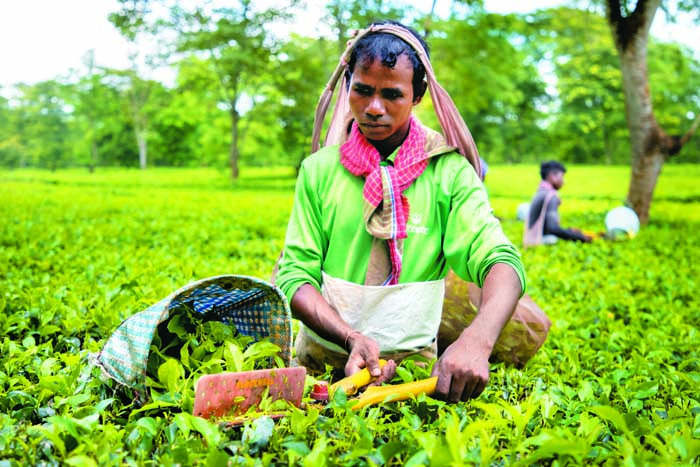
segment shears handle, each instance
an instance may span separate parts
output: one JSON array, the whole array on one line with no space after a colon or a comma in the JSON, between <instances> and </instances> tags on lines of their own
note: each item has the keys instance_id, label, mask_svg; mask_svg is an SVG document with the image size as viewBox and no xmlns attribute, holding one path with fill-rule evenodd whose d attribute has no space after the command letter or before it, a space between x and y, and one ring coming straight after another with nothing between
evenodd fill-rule
<instances>
[{"instance_id":1,"label":"shears handle","mask_svg":"<svg viewBox=\"0 0 700 467\"><path fill-rule=\"evenodd\" d=\"M357 402L352 406L353 410L358 410L366 406L384 402L401 401L414 397L420 394L430 395L434 394L438 377L432 377L425 379L396 385L376 386L368 387L356 400ZM337 382L330 386L329 394L333 394L338 388L343 388L348 396L353 395L376 379L370 375L369 370L366 368ZM386 360L379 359L380 368L384 367Z\"/></svg>"},{"instance_id":2,"label":"shears handle","mask_svg":"<svg viewBox=\"0 0 700 467\"><path fill-rule=\"evenodd\" d=\"M329 394L333 394L338 389L342 387L347 395L353 395L357 393L359 389L369 384L377 378L372 376L367 368L364 369L335 383L330 386ZM388 362L386 360L380 359L379 361L380 369Z\"/></svg>"},{"instance_id":3,"label":"shears handle","mask_svg":"<svg viewBox=\"0 0 700 467\"><path fill-rule=\"evenodd\" d=\"M358 402L352 406L352 410L358 410L366 406L384 402L402 401L421 394L431 395L434 393L438 377L432 377L430 378L396 385L378 386L369 387L364 392L357 400Z\"/></svg>"}]
</instances>

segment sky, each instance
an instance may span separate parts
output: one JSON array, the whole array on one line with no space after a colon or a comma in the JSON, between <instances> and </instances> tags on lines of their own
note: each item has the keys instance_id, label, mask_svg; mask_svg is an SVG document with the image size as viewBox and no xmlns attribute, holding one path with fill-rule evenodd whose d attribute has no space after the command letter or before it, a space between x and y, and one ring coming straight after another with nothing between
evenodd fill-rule
<instances>
[{"instance_id":1,"label":"sky","mask_svg":"<svg viewBox=\"0 0 700 467\"><path fill-rule=\"evenodd\" d=\"M89 50L94 50L96 63L101 66L120 68L129 68L129 45L107 19L108 14L118 10L118 2L114 0L0 0L0 74L0 89L21 82L31 84L68 75L72 69L81 69ZM652 28L652 35L663 40L673 40L688 44L697 50L697 45L691 42L693 38L697 38L700 27L692 24L689 20L682 24L667 25L662 14L658 13ZM487 11L503 13L516 11L523 12L564 4L563 0L530 0L517 2L512 0L486 0ZM450 0L438 0L438 5L449 5ZM155 73L147 78L166 79ZM428 4L428 0L419 0Z\"/></svg>"},{"instance_id":2,"label":"sky","mask_svg":"<svg viewBox=\"0 0 700 467\"><path fill-rule=\"evenodd\" d=\"M71 68L81 68L85 56L90 49L94 49L97 63L107 66L124 68L129 65L127 43L107 19L108 14L118 9L116 1L108 0L0 0L0 66L0 87L18 82L33 83L51 79L67 74Z\"/></svg>"}]
</instances>

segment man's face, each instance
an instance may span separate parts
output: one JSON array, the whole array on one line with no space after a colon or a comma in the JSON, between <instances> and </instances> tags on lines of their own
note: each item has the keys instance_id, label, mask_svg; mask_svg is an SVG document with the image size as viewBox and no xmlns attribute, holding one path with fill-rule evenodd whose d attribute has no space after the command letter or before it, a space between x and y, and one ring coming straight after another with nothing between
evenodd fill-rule
<instances>
[{"instance_id":1,"label":"man's face","mask_svg":"<svg viewBox=\"0 0 700 467\"><path fill-rule=\"evenodd\" d=\"M550 173L548 177L549 183L557 190L561 189L564 183L564 172L559 170L555 170Z\"/></svg>"},{"instance_id":2,"label":"man's face","mask_svg":"<svg viewBox=\"0 0 700 467\"><path fill-rule=\"evenodd\" d=\"M420 97L414 99L412 82L413 74L413 68L409 59L404 55L399 55L395 68L389 68L382 65L380 60L374 60L371 64L357 62L350 82L349 103L353 116L361 131L369 141L380 143L383 148L395 149L404 139L409 129L409 120L413 106L420 102Z\"/></svg>"}]
</instances>

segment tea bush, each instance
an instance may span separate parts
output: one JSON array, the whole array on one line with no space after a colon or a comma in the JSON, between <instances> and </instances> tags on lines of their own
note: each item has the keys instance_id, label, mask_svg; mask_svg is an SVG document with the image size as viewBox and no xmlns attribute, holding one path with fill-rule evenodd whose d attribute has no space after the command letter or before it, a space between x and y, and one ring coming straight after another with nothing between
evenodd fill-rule
<instances>
[{"instance_id":1,"label":"tea bush","mask_svg":"<svg viewBox=\"0 0 700 467\"><path fill-rule=\"evenodd\" d=\"M451 405L421 395L415 400L352 411L342 394L324 408L293 409L279 421L264 417L232 429L191 415L172 381L156 389L150 403L138 407L129 391L102 377L90 360L121 321L196 279L223 274L242 274L268 279L282 245L294 187L292 170L245 169L241 180L232 184L223 173L208 169L108 170L97 172L0 171L0 467L26 465L363 465L657 465L698 465L700 461L700 301L697 297L700 255L697 250L700 221L700 167L674 164L663 169L648 225L633 240L585 245L565 243L522 251L529 280L529 292L554 322L549 337L537 355L522 370L493 365L489 388L477 400ZM621 204L628 184L628 167L570 167L562 194L561 223L601 231L606 211ZM521 246L522 224L515 217L517 204L528 201L538 181L536 166L493 166L486 182L496 214L510 238ZM401 377L424 377L424 370L408 363Z\"/></svg>"}]
</instances>

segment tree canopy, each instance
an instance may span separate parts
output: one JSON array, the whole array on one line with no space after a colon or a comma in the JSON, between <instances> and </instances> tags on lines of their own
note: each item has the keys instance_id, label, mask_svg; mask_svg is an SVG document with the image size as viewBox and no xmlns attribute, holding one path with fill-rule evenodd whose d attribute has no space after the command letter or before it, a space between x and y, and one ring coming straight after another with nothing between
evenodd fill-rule
<instances>
[{"instance_id":1,"label":"tree canopy","mask_svg":"<svg viewBox=\"0 0 700 467\"><path fill-rule=\"evenodd\" d=\"M185 11L178 2L124 1L111 19L136 45L140 37L155 37L163 46L156 58L176 70L175 84L167 85L141 77L137 69L111 70L88 63L70 76L30 85L17 85L0 100L0 165L8 167L34 166L55 169L71 166L203 166L228 167L235 179L239 165L297 165L309 152L314 109L350 31L377 17L397 19L427 34L437 79L450 94L472 132L483 157L490 163L535 162L548 157L576 163L628 164L631 158L620 65L604 12L562 7L525 14L500 15L486 12L478 2L455 2L448 17L422 12L401 1L339 2L333 0L326 3L325 22L331 33L318 38L316 27L286 35L278 32L299 13L298 2L290 1L275 9L254 9L255 2L240 1L221 9L205 5ZM648 60L654 110L659 123L671 134L682 134L700 113L700 61L696 50L650 37ZM695 138L687 143L681 160L700 163L700 144ZM429 99L416 109L421 119L434 126L436 122Z\"/></svg>"}]
</instances>

